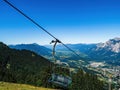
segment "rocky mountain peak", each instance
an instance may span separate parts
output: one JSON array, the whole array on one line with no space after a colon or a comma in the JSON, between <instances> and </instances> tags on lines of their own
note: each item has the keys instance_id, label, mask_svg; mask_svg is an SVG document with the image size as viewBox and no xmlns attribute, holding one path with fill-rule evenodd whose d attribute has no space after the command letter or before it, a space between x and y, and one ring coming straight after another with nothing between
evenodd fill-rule
<instances>
[{"instance_id":1,"label":"rocky mountain peak","mask_svg":"<svg viewBox=\"0 0 120 90\"><path fill-rule=\"evenodd\" d=\"M96 50L104 49L110 51L117 53L119 53L120 51L120 38L116 37L118 38L115 38L111 39L104 43L100 43L97 45L97 49Z\"/></svg>"}]
</instances>

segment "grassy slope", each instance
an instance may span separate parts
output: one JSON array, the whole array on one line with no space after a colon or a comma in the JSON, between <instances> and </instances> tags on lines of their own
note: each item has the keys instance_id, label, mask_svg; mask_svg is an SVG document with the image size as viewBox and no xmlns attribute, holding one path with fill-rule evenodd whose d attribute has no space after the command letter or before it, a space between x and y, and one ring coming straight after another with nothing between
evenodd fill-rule
<instances>
[{"instance_id":1,"label":"grassy slope","mask_svg":"<svg viewBox=\"0 0 120 90\"><path fill-rule=\"evenodd\" d=\"M54 90L56 89L51 89L39 87L32 86L23 84L19 84L11 83L4 82L0 82L0 90Z\"/></svg>"}]
</instances>

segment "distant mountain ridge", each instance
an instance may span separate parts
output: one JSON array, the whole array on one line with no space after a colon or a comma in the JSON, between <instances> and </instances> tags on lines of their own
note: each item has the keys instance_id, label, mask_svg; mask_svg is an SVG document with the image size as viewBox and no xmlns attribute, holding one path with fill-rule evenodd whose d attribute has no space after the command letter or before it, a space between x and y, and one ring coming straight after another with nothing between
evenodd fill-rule
<instances>
[{"instance_id":1,"label":"distant mountain ridge","mask_svg":"<svg viewBox=\"0 0 120 90\"><path fill-rule=\"evenodd\" d=\"M114 62L113 61L119 64L120 64L120 38L117 37L117 38L110 39L104 43L88 44L65 44L72 49L77 53L80 54L81 57L86 58L86 60L102 61L110 62ZM37 44L33 43L35 44L29 44L13 45L15 46L11 45L9 47L17 49L25 49L33 51L39 54L39 55L48 56L48 57L52 56L51 54L52 50L52 46L51 45L41 46ZM75 60L79 59L76 57L68 50L63 46L59 44L59 45L56 46L57 56L61 57L62 55L61 61L62 59L65 60L69 60L74 58L74 60ZM69 57L68 59L64 59L63 56L68 57ZM58 59L60 59L59 57Z\"/></svg>"},{"instance_id":2,"label":"distant mountain ridge","mask_svg":"<svg viewBox=\"0 0 120 90\"><path fill-rule=\"evenodd\" d=\"M43 46L39 45L35 43L31 44L21 44L13 45L9 45L10 48L22 50L23 49L29 50L34 52L40 55L45 56L45 55L50 56L52 51L52 50Z\"/></svg>"}]
</instances>

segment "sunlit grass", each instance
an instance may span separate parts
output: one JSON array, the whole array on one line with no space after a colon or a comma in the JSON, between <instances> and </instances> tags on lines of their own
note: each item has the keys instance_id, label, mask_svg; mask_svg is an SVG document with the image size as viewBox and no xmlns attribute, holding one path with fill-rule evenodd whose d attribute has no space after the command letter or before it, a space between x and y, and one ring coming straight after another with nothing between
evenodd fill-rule
<instances>
[{"instance_id":1,"label":"sunlit grass","mask_svg":"<svg viewBox=\"0 0 120 90\"><path fill-rule=\"evenodd\" d=\"M31 85L21 84L10 83L4 82L0 82L0 90L56 90L54 89L45 88L32 86Z\"/></svg>"}]
</instances>

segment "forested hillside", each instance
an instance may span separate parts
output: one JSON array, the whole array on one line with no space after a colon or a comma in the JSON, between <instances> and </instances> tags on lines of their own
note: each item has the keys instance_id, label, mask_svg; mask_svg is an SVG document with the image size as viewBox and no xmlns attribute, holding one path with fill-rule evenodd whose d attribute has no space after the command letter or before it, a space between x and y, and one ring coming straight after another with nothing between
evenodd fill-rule
<instances>
[{"instance_id":1,"label":"forested hillside","mask_svg":"<svg viewBox=\"0 0 120 90\"><path fill-rule=\"evenodd\" d=\"M33 52L25 50L20 50L10 49L9 47L2 43L0 43L0 81L10 82L26 84L30 84L32 85L45 87L56 88L56 89L59 88L66 89L57 85L53 85L53 84L48 82L49 77L50 79L51 71L51 67L49 66L53 65L53 64L49 62L49 61ZM67 89L72 90L104 90L104 85L102 81L98 80L97 76L86 73L81 70L77 70L79 71L75 73L72 73L71 78L72 76L72 82L68 87ZM64 73L66 73L61 70L59 70L59 72Z\"/></svg>"},{"instance_id":2,"label":"forested hillside","mask_svg":"<svg viewBox=\"0 0 120 90\"><path fill-rule=\"evenodd\" d=\"M0 80L5 81L13 82L18 83L25 83L39 86L43 84L42 82L44 82L45 78L44 80L45 75L46 75L44 71L45 68L49 68L50 62L44 58L38 55L33 52L25 50L17 50L8 48L7 46L2 43L0 43L0 74L1 72L0 76Z\"/></svg>"}]
</instances>

